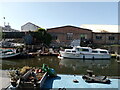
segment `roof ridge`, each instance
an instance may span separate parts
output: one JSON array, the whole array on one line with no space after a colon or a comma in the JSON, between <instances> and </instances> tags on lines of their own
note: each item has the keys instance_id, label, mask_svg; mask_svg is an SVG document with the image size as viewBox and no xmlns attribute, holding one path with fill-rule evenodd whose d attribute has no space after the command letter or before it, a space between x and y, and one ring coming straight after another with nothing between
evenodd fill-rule
<instances>
[{"instance_id":1,"label":"roof ridge","mask_svg":"<svg viewBox=\"0 0 120 90\"><path fill-rule=\"evenodd\" d=\"M25 26L25 25L30 23L31 24L41 28L41 27L33 23L29 22L27 22L27 23L21 26L21 27Z\"/></svg>"},{"instance_id":2,"label":"roof ridge","mask_svg":"<svg viewBox=\"0 0 120 90\"><path fill-rule=\"evenodd\" d=\"M88 29L75 26L70 25L67 25L65 26L56 27L52 28L48 28L47 30L60 28L67 27L72 27L82 29L91 31L93 30Z\"/></svg>"}]
</instances>

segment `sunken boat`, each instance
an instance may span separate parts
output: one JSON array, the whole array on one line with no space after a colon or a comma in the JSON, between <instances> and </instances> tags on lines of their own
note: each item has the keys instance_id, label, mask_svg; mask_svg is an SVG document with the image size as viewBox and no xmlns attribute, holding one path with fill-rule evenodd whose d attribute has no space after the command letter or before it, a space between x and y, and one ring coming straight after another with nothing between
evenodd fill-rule
<instances>
[{"instance_id":1,"label":"sunken boat","mask_svg":"<svg viewBox=\"0 0 120 90\"><path fill-rule=\"evenodd\" d=\"M17 70L11 71L9 72L11 77L10 81L11 83L11 88L32 88L37 87L41 88L43 85L45 81L48 76L56 76L55 70L51 68L50 68L45 64L43 64L42 68L35 68L27 66L24 66L21 70Z\"/></svg>"},{"instance_id":2,"label":"sunken boat","mask_svg":"<svg viewBox=\"0 0 120 90\"><path fill-rule=\"evenodd\" d=\"M93 83L99 83L110 84L112 82L106 77L108 76L99 76L93 75L93 71L89 70L87 70L88 75L87 73L87 75L83 75L82 78L86 81L84 82Z\"/></svg>"}]
</instances>

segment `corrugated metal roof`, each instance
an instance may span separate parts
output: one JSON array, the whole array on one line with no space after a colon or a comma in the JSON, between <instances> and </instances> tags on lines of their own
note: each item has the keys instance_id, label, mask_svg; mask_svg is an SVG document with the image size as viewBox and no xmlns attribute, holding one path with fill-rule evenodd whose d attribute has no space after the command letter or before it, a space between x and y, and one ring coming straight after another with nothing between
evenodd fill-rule
<instances>
[{"instance_id":1,"label":"corrugated metal roof","mask_svg":"<svg viewBox=\"0 0 120 90\"><path fill-rule=\"evenodd\" d=\"M119 28L120 30L120 25L106 25L92 24L84 24L80 26L80 27L88 29L90 29L94 32L120 32Z\"/></svg>"}]
</instances>

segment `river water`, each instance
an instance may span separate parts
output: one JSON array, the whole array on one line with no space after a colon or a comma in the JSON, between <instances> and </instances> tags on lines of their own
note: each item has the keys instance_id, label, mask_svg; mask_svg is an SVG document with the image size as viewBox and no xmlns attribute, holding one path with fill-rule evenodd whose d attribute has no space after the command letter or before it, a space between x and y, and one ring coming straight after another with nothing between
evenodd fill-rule
<instances>
[{"instance_id":1,"label":"river water","mask_svg":"<svg viewBox=\"0 0 120 90\"><path fill-rule=\"evenodd\" d=\"M38 67L42 67L43 64L47 64L50 68L54 68L58 74L76 74L81 75L86 74L86 70L89 69L94 71L94 74L99 75L116 76L120 76L118 69L119 71L118 66L120 63L118 63L115 59L107 60L87 60L71 59L63 59L61 60L54 56L41 56L39 57L32 58L22 59L13 59L1 60L0 63L1 61L0 65L1 65L3 70L16 68L20 68L27 65L27 66Z\"/></svg>"}]
</instances>

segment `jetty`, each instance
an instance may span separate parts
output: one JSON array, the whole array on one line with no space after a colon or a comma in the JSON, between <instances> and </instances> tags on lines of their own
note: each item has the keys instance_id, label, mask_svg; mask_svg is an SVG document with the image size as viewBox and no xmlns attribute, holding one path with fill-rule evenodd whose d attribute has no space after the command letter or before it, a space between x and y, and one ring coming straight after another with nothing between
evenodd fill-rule
<instances>
[{"instance_id":1,"label":"jetty","mask_svg":"<svg viewBox=\"0 0 120 90\"><path fill-rule=\"evenodd\" d=\"M4 90L9 87L10 83L10 79L8 73L8 71L6 70L0 70L0 90Z\"/></svg>"}]
</instances>

